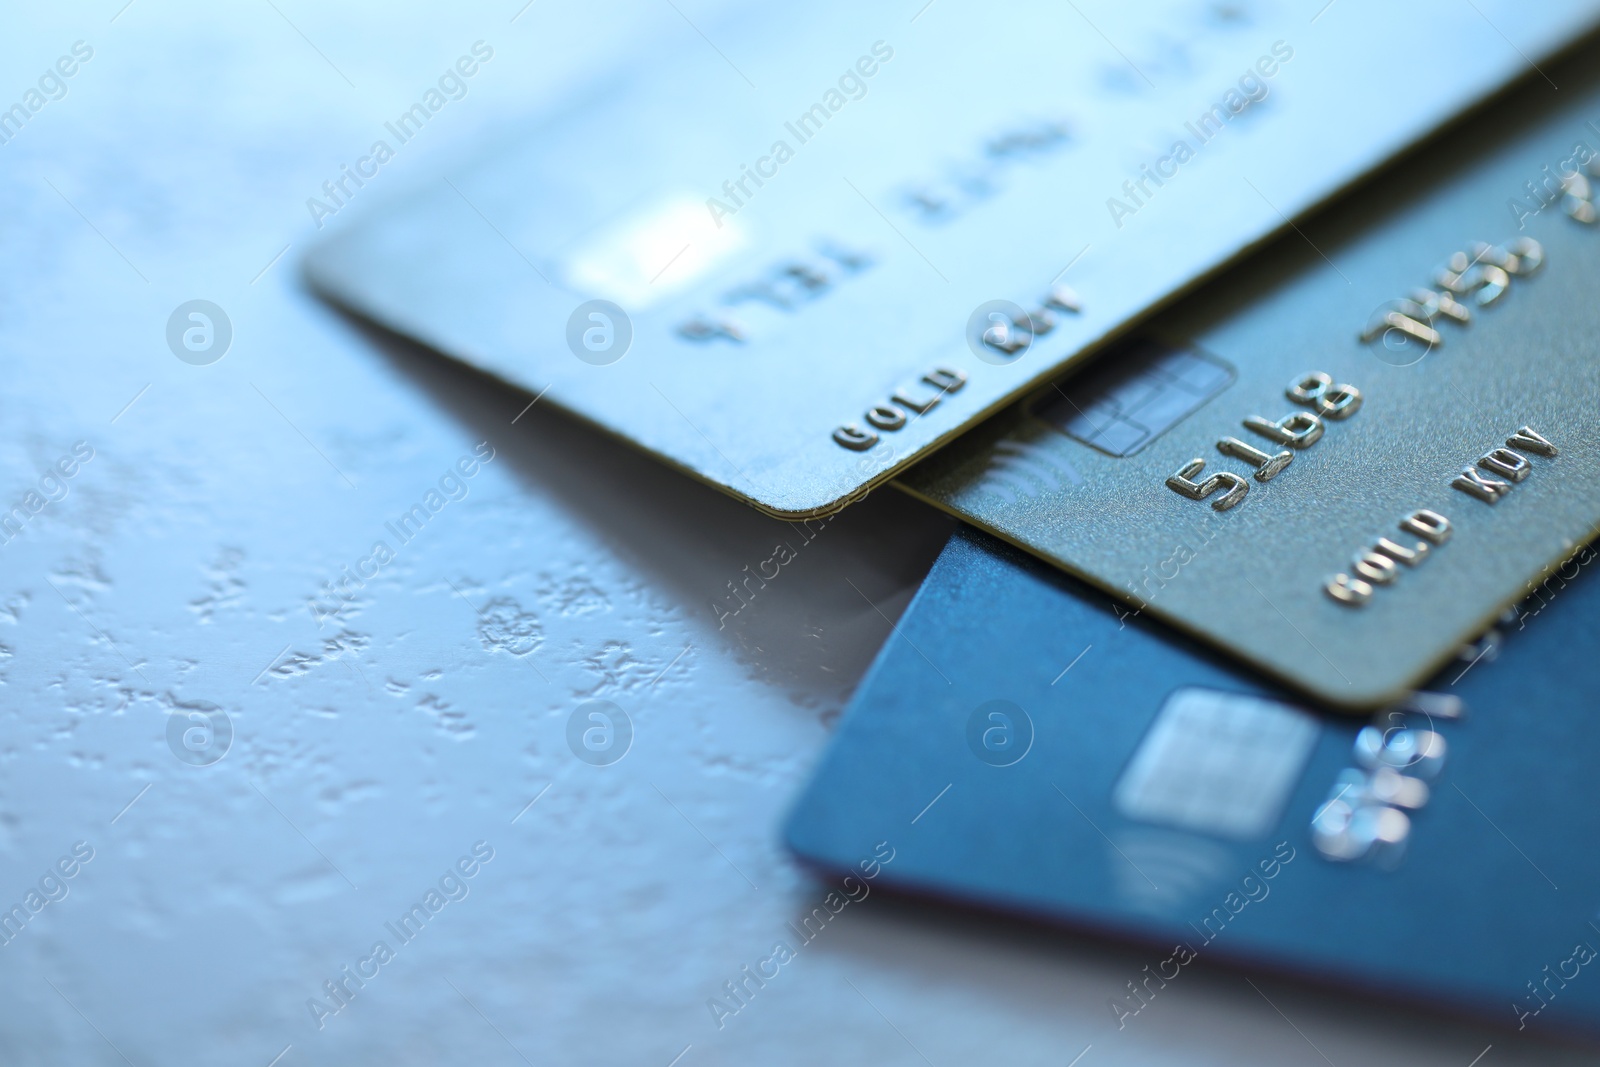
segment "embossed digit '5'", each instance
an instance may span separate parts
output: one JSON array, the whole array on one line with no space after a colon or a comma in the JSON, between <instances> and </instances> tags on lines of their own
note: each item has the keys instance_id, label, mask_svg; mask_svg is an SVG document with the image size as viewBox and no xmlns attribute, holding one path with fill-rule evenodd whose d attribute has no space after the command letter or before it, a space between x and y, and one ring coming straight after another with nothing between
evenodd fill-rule
<instances>
[{"instance_id":1,"label":"embossed digit '5'","mask_svg":"<svg viewBox=\"0 0 1600 1067\"><path fill-rule=\"evenodd\" d=\"M1249 483L1240 475L1230 472L1215 472L1200 483L1191 480L1205 469L1205 459L1197 457L1186 464L1166 480L1166 486L1193 500L1203 500L1219 491L1226 490L1221 497L1211 504L1214 509L1220 511L1227 510L1243 500L1249 489Z\"/></svg>"}]
</instances>

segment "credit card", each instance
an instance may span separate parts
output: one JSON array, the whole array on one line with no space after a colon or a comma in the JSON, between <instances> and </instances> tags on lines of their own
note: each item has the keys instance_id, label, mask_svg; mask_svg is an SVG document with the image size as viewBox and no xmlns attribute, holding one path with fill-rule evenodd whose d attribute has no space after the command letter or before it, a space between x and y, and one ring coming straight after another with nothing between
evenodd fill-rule
<instances>
[{"instance_id":1,"label":"credit card","mask_svg":"<svg viewBox=\"0 0 1600 1067\"><path fill-rule=\"evenodd\" d=\"M891 855L872 884L1022 915L1148 946L1148 965L1103 990L1106 1032L1155 1024L1197 960L1288 972L1387 998L1447 1007L1525 1034L1600 1027L1600 853L1582 844L1600 836L1600 811L1576 790L1600 757L1599 687L1590 663L1600 640L1600 588L1588 549L1554 572L1496 638L1440 674L1425 691L1364 721L1323 713L1164 627L1128 614L1118 601L976 530L953 537L854 698L785 830L788 845L810 864L837 874Z\"/></svg>"},{"instance_id":2,"label":"credit card","mask_svg":"<svg viewBox=\"0 0 1600 1067\"><path fill-rule=\"evenodd\" d=\"M374 129L373 150L306 207L317 223L342 229L306 262L311 283L331 300L516 384L770 513L791 519L830 512L1066 365L1074 358L1517 77L1593 24L1595 0L1388 3L1384 0L1110 3L988 5L973 0L912 1L889 10L870 5L750 6L724 21L686 24L651 62L532 131L497 138L492 154L347 229L344 216L409 140L429 137L438 91Z\"/></svg>"},{"instance_id":3,"label":"credit card","mask_svg":"<svg viewBox=\"0 0 1600 1067\"><path fill-rule=\"evenodd\" d=\"M1427 676L1524 592L1533 576L1591 539L1600 523L1599 304L1593 294L1600 258L1594 201L1600 186L1600 93L1591 53L1583 62L1550 69L1573 104L1551 113L1545 90L1510 94L1451 136L1146 325L1145 336L1112 349L1080 376L1050 384L904 476L903 486L1329 703L1361 711L1391 700Z\"/></svg>"}]
</instances>

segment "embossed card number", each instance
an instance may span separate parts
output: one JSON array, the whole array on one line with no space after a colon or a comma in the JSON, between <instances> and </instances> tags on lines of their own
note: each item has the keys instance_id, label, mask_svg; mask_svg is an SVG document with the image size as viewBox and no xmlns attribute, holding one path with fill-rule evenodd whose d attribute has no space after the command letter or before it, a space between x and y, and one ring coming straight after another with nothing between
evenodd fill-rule
<instances>
[{"instance_id":1,"label":"embossed card number","mask_svg":"<svg viewBox=\"0 0 1600 1067\"><path fill-rule=\"evenodd\" d=\"M1216 447L1223 455L1242 460L1253 468L1253 477L1260 483L1268 482L1289 466L1296 452L1310 448L1322 438L1325 428L1324 419L1339 421L1356 414L1364 401L1359 389L1349 384L1336 384L1325 372L1315 371L1297 377L1285 390L1289 400L1314 410L1292 412L1275 421L1255 415L1243 419L1243 426L1274 444L1287 447L1270 453L1232 436L1219 439ZM1250 489L1249 481L1232 471L1216 471L1202 481L1194 480L1205 471L1206 461L1197 456L1165 480L1168 487L1183 496L1200 502L1218 493L1223 494L1210 503L1214 510L1224 511L1242 502Z\"/></svg>"}]
</instances>

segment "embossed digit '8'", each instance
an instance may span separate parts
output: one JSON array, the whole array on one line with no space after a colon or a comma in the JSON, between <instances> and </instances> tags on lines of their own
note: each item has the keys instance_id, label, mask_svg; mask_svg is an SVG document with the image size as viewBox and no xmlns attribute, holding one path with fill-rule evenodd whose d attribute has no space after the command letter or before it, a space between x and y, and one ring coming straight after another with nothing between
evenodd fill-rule
<instances>
[{"instance_id":1,"label":"embossed digit '8'","mask_svg":"<svg viewBox=\"0 0 1600 1067\"><path fill-rule=\"evenodd\" d=\"M1330 376L1324 372L1314 371L1300 377L1290 384L1286 391L1288 398L1295 403L1313 408L1321 417L1337 421L1341 421L1355 414L1363 404L1363 397L1359 389L1349 384L1335 384Z\"/></svg>"}]
</instances>

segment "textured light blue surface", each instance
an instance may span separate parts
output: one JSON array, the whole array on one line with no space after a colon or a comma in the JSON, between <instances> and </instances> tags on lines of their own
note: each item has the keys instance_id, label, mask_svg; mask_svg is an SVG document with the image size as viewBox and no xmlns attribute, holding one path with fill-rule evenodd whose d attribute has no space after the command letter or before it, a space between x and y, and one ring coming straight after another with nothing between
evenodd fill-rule
<instances>
[{"instance_id":1,"label":"textured light blue surface","mask_svg":"<svg viewBox=\"0 0 1600 1067\"><path fill-rule=\"evenodd\" d=\"M720 633L711 602L796 532L537 409L510 423L527 402L355 328L301 291L293 265L316 234L304 202L478 38L497 50L470 90L359 194L362 211L411 183L433 182L498 131L662 47L721 61L667 4L537 5L397 12L389 5L215 4L111 0L61 11L9 10L0 43L0 100L13 100L78 39L96 54L1 153L0 498L9 510L78 439L96 454L0 555L0 904L17 903L78 840L95 855L0 954L0 1061L14 1065L107 1064L523 1063L627 1063L711 1063L922 1062L978 1062L1003 1045L1011 1062L1062 1065L1080 1052L1134 955L1091 945L1047 944L959 916L867 900L719 1031L704 1004L826 892L785 857L775 827L843 703L951 527L888 493L833 521ZM1309 1054L1301 1039L1239 982L1203 976L1163 1023L1081 1064L1285 1062ZM1488 1040L1271 987L1274 998L1336 1061L1466 1064ZM320 629L306 605L481 440L497 455L356 598ZM321 1032L306 1006L481 839L496 856ZM632 751L610 768L580 764L565 744L568 715L595 696L624 706L636 726ZM208 368L178 361L163 336L173 308L196 297L220 304L234 325L230 352ZM180 763L165 739L169 714L205 704L227 711L233 748L210 768ZM678 4L713 38L714 10Z\"/></svg>"}]
</instances>

